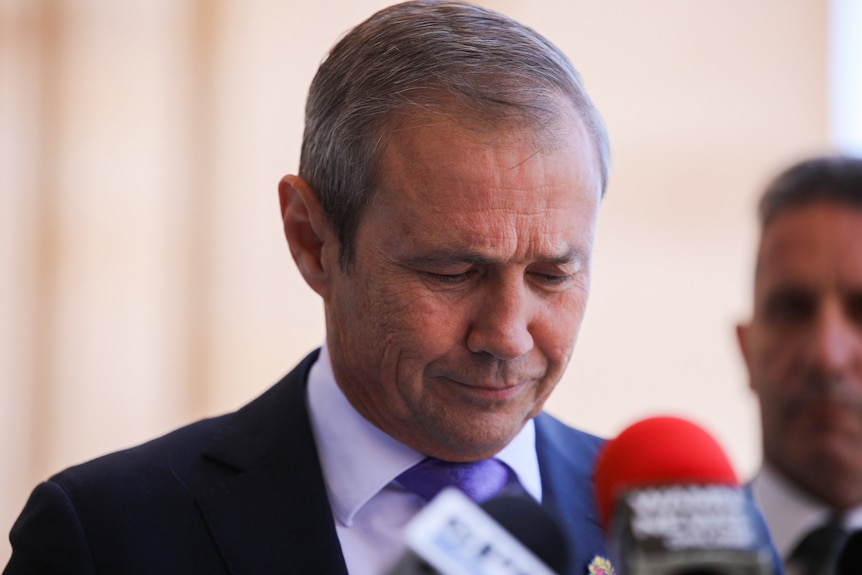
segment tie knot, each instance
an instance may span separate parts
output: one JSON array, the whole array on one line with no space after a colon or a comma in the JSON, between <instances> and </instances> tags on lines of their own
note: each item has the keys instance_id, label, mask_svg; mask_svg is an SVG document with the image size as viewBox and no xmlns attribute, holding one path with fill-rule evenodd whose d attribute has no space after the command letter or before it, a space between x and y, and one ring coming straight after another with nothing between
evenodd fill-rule
<instances>
[{"instance_id":1,"label":"tie knot","mask_svg":"<svg viewBox=\"0 0 862 575\"><path fill-rule=\"evenodd\" d=\"M458 488L474 501L481 503L498 495L511 479L509 466L494 458L471 462L450 462L428 457L400 475L396 480L408 490L429 501L445 488L452 486Z\"/></svg>"}]
</instances>

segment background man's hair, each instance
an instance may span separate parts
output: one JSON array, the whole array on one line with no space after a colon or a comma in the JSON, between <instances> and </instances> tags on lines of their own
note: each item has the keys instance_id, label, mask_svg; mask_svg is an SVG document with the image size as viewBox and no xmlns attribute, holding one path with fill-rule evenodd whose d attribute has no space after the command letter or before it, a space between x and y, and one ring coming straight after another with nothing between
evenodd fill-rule
<instances>
[{"instance_id":1,"label":"background man's hair","mask_svg":"<svg viewBox=\"0 0 862 575\"><path fill-rule=\"evenodd\" d=\"M580 76L565 55L549 41L531 29L499 13L473 5L449 1L420 0L387 7L353 29L335 45L313 79L307 102L299 174L315 190L329 219L338 234L341 266L346 268L353 258L355 230L376 184L377 170L388 136L412 110L426 110L460 118L470 126L488 130L523 124L549 137L560 134L556 127L573 106L592 138L600 166L602 195L606 187L609 167L609 144L605 126L583 87Z\"/></svg>"},{"instance_id":2,"label":"background man's hair","mask_svg":"<svg viewBox=\"0 0 862 575\"><path fill-rule=\"evenodd\" d=\"M759 206L760 229L765 229L777 216L789 208L796 207L818 201L832 201L862 209L862 158L840 155L833 155L810 158L793 165L778 175L769 185L761 198Z\"/></svg>"}]
</instances>

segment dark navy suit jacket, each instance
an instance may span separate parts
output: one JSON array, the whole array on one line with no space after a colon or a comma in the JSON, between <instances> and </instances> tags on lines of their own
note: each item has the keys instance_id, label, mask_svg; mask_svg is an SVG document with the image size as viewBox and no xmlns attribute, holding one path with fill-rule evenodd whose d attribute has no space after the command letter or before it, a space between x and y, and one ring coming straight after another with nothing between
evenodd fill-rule
<instances>
[{"instance_id":1,"label":"dark navy suit jacket","mask_svg":"<svg viewBox=\"0 0 862 575\"><path fill-rule=\"evenodd\" d=\"M106 575L193 575L346 574L306 408L307 372L318 355L315 351L266 393L235 413L194 423L153 441L63 471L36 487L10 534L14 551L3 575L79 574ZM602 440L566 426L545 413L536 418L537 450L543 485L543 504L561 519L573 557L571 575L587 575L594 556L607 556L594 502L592 483L593 464Z\"/></svg>"}]
</instances>

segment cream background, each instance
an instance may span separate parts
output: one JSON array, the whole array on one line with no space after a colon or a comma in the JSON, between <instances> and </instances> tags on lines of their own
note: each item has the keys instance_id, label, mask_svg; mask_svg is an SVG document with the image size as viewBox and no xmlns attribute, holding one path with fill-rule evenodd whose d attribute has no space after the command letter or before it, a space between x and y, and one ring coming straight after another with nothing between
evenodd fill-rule
<instances>
[{"instance_id":1,"label":"cream background","mask_svg":"<svg viewBox=\"0 0 862 575\"><path fill-rule=\"evenodd\" d=\"M5 536L35 483L64 467L139 442L195 419L235 409L264 390L323 339L321 304L295 272L280 230L276 185L282 174L296 170L305 92L319 61L341 33L389 2L369 0L0 0L0 462L0 566L9 558ZM483 2L535 27L562 47L579 69L611 132L614 156L610 188L601 213L592 296L574 359L547 409L572 424L609 437L634 420L660 412L695 418L720 439L743 477L754 470L760 453L756 412L734 344L733 324L748 314L756 195L772 173L804 154L825 151L828 144L827 0L650 0L488 0Z\"/></svg>"}]
</instances>

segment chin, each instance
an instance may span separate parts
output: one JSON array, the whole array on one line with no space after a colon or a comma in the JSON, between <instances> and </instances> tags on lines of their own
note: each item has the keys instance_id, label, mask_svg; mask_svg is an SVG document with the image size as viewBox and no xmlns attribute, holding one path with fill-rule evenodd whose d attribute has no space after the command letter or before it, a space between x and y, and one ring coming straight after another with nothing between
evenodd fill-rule
<instances>
[{"instance_id":1,"label":"chin","mask_svg":"<svg viewBox=\"0 0 862 575\"><path fill-rule=\"evenodd\" d=\"M508 444L520 430L521 426L508 426L504 429L496 428L492 429L484 428L478 428L474 426L449 435L447 443L452 446L452 450L469 459L483 458L492 456Z\"/></svg>"}]
</instances>

